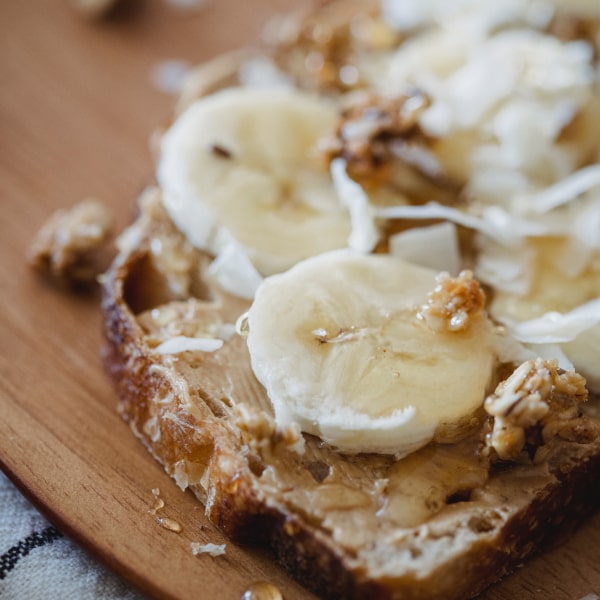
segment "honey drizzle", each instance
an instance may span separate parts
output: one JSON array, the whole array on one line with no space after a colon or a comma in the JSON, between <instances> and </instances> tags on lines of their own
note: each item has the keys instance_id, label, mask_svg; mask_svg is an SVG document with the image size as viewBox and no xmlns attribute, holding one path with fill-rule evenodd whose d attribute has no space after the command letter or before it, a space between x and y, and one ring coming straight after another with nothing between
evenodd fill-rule
<instances>
[{"instance_id":1,"label":"honey drizzle","mask_svg":"<svg viewBox=\"0 0 600 600\"><path fill-rule=\"evenodd\" d=\"M182 525L178 522L176 520L164 517L156 516L155 522L163 528L176 533L180 533L183 529ZM160 496L160 488L153 488L151 491L155 499L154 505L147 511L153 515L157 515L158 511L164 508L165 504L164 500Z\"/></svg>"},{"instance_id":2,"label":"honey drizzle","mask_svg":"<svg viewBox=\"0 0 600 600\"><path fill-rule=\"evenodd\" d=\"M283 596L280 590L271 583L263 581L259 581L253 583L245 590L240 599L241 600L283 600Z\"/></svg>"}]
</instances>

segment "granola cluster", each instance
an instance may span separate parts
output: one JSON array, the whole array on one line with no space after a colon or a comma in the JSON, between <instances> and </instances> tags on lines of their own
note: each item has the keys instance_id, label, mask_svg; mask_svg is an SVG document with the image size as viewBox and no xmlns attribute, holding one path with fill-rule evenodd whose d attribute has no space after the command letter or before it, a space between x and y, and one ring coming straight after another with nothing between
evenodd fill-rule
<instances>
[{"instance_id":1,"label":"granola cluster","mask_svg":"<svg viewBox=\"0 0 600 600\"><path fill-rule=\"evenodd\" d=\"M471 271L465 270L460 273L458 277L452 277L447 273L441 273L436 277L437 284L433 291L428 294L427 302L421 309L417 316L436 332L458 332L467 330L474 319L482 318L485 314L486 296L479 282L474 278Z\"/></svg>"},{"instance_id":2,"label":"granola cluster","mask_svg":"<svg viewBox=\"0 0 600 600\"><path fill-rule=\"evenodd\" d=\"M394 48L398 44L399 35L381 18L372 14L367 2L336 3L323 7L313 15L294 14L285 18L274 19L267 27L264 36L272 51L273 58L282 71L292 76L300 87L328 92L344 92L366 86L358 66L360 53Z\"/></svg>"},{"instance_id":3,"label":"granola cluster","mask_svg":"<svg viewBox=\"0 0 600 600\"><path fill-rule=\"evenodd\" d=\"M95 199L87 198L68 210L60 210L54 213L38 232L29 250L28 258L31 265L37 269L59 279L77 283L93 281L103 268L94 259L97 252L104 247L112 234L113 222L112 215L105 205Z\"/></svg>"},{"instance_id":4,"label":"granola cluster","mask_svg":"<svg viewBox=\"0 0 600 600\"><path fill-rule=\"evenodd\" d=\"M324 142L323 149L327 162L340 157L346 161L348 172L352 178L366 184L386 178L386 173L393 159L402 159L407 146L415 142L425 142L418 121L421 114L430 104L429 98L419 90L415 89L396 97L384 97L373 93L361 95L343 111L333 138Z\"/></svg>"},{"instance_id":5,"label":"granola cluster","mask_svg":"<svg viewBox=\"0 0 600 600\"><path fill-rule=\"evenodd\" d=\"M492 418L492 429L485 434L483 454L493 460L515 460L525 448L535 460L539 449L556 437L578 443L589 443L599 436L598 428L581 413L581 404L587 400L588 394L583 377L575 372L559 369L557 361L538 358L524 362L505 380L498 385L494 393L487 398L484 405L485 410Z\"/></svg>"}]
</instances>

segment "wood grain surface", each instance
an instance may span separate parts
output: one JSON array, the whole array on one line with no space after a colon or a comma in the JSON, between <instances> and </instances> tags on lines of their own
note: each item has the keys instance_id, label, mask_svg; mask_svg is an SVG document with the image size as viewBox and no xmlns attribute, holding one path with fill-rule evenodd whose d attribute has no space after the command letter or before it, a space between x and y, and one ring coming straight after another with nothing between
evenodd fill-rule
<instances>
[{"instance_id":1,"label":"wood grain surface","mask_svg":"<svg viewBox=\"0 0 600 600\"><path fill-rule=\"evenodd\" d=\"M238 599L251 581L270 580L282 590L286 600L312 597L283 573L262 552L229 544L225 557L192 556L190 541L224 543L222 535L203 517L203 509L191 495L180 491L134 438L116 413L114 396L99 361L100 321L98 293L71 293L33 275L24 261L25 251L36 230L53 211L91 195L106 201L116 212L119 229L131 219L135 195L152 179L153 165L147 142L155 127L169 120L173 99L156 89L150 81L151 68L164 59L183 59L196 62L255 40L261 22L272 12L299 5L292 0L209 0L206 7L194 13L179 10L164 0L128 1L109 19L96 23L84 21L65 0L0 2L0 195L2 206L0 221L0 297L0 466L49 519L108 566L154 598ZM487 600L576 600L591 592L600 593L600 518L597 514L564 545L533 560L482 596ZM158 487L166 504L162 514L183 524L180 535L160 528L148 510L154 502L151 490Z\"/></svg>"}]
</instances>

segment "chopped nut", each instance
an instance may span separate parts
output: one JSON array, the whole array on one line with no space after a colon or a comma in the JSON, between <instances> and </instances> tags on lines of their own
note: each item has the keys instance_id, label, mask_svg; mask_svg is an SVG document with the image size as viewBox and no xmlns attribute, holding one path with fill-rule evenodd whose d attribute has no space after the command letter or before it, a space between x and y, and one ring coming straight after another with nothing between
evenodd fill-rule
<instances>
[{"instance_id":1,"label":"chopped nut","mask_svg":"<svg viewBox=\"0 0 600 600\"><path fill-rule=\"evenodd\" d=\"M340 157L346 161L349 175L364 184L378 181L387 177L387 171L393 158L400 159L394 145L399 142L411 143L417 142L424 146L425 140L418 123L419 116L430 104L429 98L422 92L415 89L401 96L389 98L373 94L359 95L342 113L341 118L337 126L334 138L324 140L321 147L327 162Z\"/></svg>"},{"instance_id":2,"label":"chopped nut","mask_svg":"<svg viewBox=\"0 0 600 600\"><path fill-rule=\"evenodd\" d=\"M423 306L417 316L424 321L434 330L439 332L446 331L457 332L467 330L474 319L482 318L485 314L485 305L486 299L485 294L478 281L473 276L470 271L462 271L457 278L450 277L447 273L440 273L437 278L437 286L428 295L427 304Z\"/></svg>"},{"instance_id":3,"label":"chopped nut","mask_svg":"<svg viewBox=\"0 0 600 600\"><path fill-rule=\"evenodd\" d=\"M557 360L538 359L525 362L514 371L512 375L498 385L494 393L485 400L484 408L493 419L492 429L485 434L483 455L495 460L515 460L527 446L532 455L556 437L579 443L589 443L599 436L598 428L582 414L580 405L588 396L584 378L575 372L559 369ZM538 458L542 458L546 453L541 451Z\"/></svg>"},{"instance_id":4,"label":"chopped nut","mask_svg":"<svg viewBox=\"0 0 600 600\"><path fill-rule=\"evenodd\" d=\"M57 278L73 282L88 282L93 280L105 267L94 263L94 256L107 242L112 232L113 222L110 212L100 201L88 198L68 210L60 210L54 213L37 234L29 250L28 257L32 266Z\"/></svg>"}]
</instances>

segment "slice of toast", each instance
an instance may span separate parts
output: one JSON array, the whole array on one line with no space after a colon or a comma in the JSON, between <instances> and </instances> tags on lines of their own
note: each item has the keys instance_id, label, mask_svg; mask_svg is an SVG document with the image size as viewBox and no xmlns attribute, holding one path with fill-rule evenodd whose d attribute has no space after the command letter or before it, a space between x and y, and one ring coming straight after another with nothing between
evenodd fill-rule
<instances>
[{"instance_id":1,"label":"slice of toast","mask_svg":"<svg viewBox=\"0 0 600 600\"><path fill-rule=\"evenodd\" d=\"M104 333L107 341L104 360L119 395L119 410L136 435L182 489L190 488L204 505L209 518L234 540L271 547L277 561L319 596L326 598L460 599L472 597L516 567L527 556L540 550L557 535L574 526L600 502L600 440L578 444L554 437L533 460L525 453L516 462L491 464L479 456L483 426L463 441L445 445L431 444L401 460L379 455L344 456L307 434L303 453L298 451L298 434L275 428L270 402L252 371L245 340L233 332L233 323L250 305L212 285L205 269L210 257L193 248L175 228L161 205L159 190L151 189L141 197L139 219L120 237L118 257L103 280ZM221 347L215 351L185 350L190 340L208 337L224 340ZM600 424L599 403L592 398L584 408L592 423ZM174 350L163 342L176 339Z\"/></svg>"}]
</instances>

